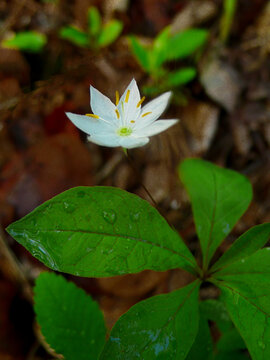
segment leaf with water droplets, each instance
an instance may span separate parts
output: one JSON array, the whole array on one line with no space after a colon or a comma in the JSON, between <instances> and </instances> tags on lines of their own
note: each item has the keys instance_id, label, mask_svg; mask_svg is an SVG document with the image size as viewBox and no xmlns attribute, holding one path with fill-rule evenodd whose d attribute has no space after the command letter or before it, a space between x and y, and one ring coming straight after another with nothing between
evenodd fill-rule
<instances>
[{"instance_id":1,"label":"leaf with water droplets","mask_svg":"<svg viewBox=\"0 0 270 360\"><path fill-rule=\"evenodd\" d=\"M235 325L244 340L251 355L252 359L259 359L266 360L270 359L270 292L269 288L270 280L270 248L264 248L256 252L250 256L230 264L213 274L214 282L219 286L222 291L222 299L226 305L227 310Z\"/></svg>"},{"instance_id":2,"label":"leaf with water droplets","mask_svg":"<svg viewBox=\"0 0 270 360\"><path fill-rule=\"evenodd\" d=\"M137 272L147 269L161 271L180 267L194 273L196 266L196 261L178 234L172 229L161 215L148 203L137 196L117 188L107 187L77 187L69 190L51 199L20 220L10 225L7 230L18 242L24 246L36 257L46 265L52 269L80 276L103 277Z\"/></svg>"},{"instance_id":3,"label":"leaf with water droplets","mask_svg":"<svg viewBox=\"0 0 270 360\"><path fill-rule=\"evenodd\" d=\"M232 170L224 169L209 162L198 159L188 159L181 163L179 170L180 177L187 190L191 200L195 223L202 250L204 267L207 268L210 261L217 248L232 229L241 216L246 210L252 198L252 190L250 182L242 175Z\"/></svg>"},{"instance_id":4,"label":"leaf with water droplets","mask_svg":"<svg viewBox=\"0 0 270 360\"><path fill-rule=\"evenodd\" d=\"M119 319L112 330L111 335L101 355L100 360L114 359L115 360L133 360L138 359L151 360L155 359L178 360L184 360L193 343L197 333L199 317L198 312L198 300L199 280L187 286L170 293L152 297L137 304L133 307Z\"/></svg>"},{"instance_id":5,"label":"leaf with water droplets","mask_svg":"<svg viewBox=\"0 0 270 360\"><path fill-rule=\"evenodd\" d=\"M93 360L98 359L100 353L104 345L106 332L103 316L96 302L81 289L76 287L74 283L68 282L62 276L47 272L42 274L38 277L34 291L35 294L34 299L35 303L34 307L41 330L48 344L59 354L63 354L66 360Z\"/></svg>"}]
</instances>

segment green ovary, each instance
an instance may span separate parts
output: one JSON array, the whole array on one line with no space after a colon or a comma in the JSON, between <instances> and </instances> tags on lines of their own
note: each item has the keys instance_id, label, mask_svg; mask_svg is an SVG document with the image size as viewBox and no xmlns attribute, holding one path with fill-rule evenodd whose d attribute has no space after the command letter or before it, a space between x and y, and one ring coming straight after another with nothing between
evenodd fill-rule
<instances>
[{"instance_id":1,"label":"green ovary","mask_svg":"<svg viewBox=\"0 0 270 360\"><path fill-rule=\"evenodd\" d=\"M119 128L117 132L119 136L128 136L132 134L132 129L128 127L121 127L123 128Z\"/></svg>"}]
</instances>

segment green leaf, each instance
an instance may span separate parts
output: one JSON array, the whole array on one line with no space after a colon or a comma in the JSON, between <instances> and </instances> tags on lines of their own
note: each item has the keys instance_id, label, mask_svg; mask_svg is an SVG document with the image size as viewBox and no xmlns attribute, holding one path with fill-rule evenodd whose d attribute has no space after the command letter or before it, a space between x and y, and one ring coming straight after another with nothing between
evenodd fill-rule
<instances>
[{"instance_id":1,"label":"green leaf","mask_svg":"<svg viewBox=\"0 0 270 360\"><path fill-rule=\"evenodd\" d=\"M214 274L214 276L217 280L216 284L222 289L222 299L225 303L228 311L235 325L245 342L252 358L265 360L270 359L270 293L269 289L270 277L270 248L265 248L258 251L254 254L230 265Z\"/></svg>"},{"instance_id":2,"label":"green leaf","mask_svg":"<svg viewBox=\"0 0 270 360\"><path fill-rule=\"evenodd\" d=\"M66 26L61 29L59 34L61 38L68 40L74 44L80 46L85 47L89 46L89 39L87 34L79 29L73 26Z\"/></svg>"},{"instance_id":3,"label":"green leaf","mask_svg":"<svg viewBox=\"0 0 270 360\"><path fill-rule=\"evenodd\" d=\"M203 29L188 29L173 36L170 40L168 44L168 50L167 59L176 59L188 57L204 44L206 40L208 35L208 31Z\"/></svg>"},{"instance_id":4,"label":"green leaf","mask_svg":"<svg viewBox=\"0 0 270 360\"><path fill-rule=\"evenodd\" d=\"M167 46L168 48L168 43L170 36L170 27L166 27L166 28L162 30L158 36L155 39L153 43L153 47L151 56L152 62L152 66L156 67L154 68L159 68L166 60L168 51Z\"/></svg>"},{"instance_id":5,"label":"green leaf","mask_svg":"<svg viewBox=\"0 0 270 360\"><path fill-rule=\"evenodd\" d=\"M264 223L266 224L257 225L250 229L237 239L233 244L212 267L211 270L215 271L236 261L244 258L250 255L255 252L261 248L266 244L270 237L270 223Z\"/></svg>"},{"instance_id":6,"label":"green leaf","mask_svg":"<svg viewBox=\"0 0 270 360\"><path fill-rule=\"evenodd\" d=\"M81 289L75 286L72 282L68 282L61 276L46 272L40 275L36 281L34 301L35 303L34 307L41 330L48 344L59 354L63 354L66 360L81 360L98 359L105 342L106 329L103 316L96 302Z\"/></svg>"},{"instance_id":7,"label":"green leaf","mask_svg":"<svg viewBox=\"0 0 270 360\"><path fill-rule=\"evenodd\" d=\"M219 340L217 344L217 349L222 352L232 352L236 350L239 350L246 349L246 346L243 340L238 331L234 328L233 328L223 334Z\"/></svg>"},{"instance_id":8,"label":"green leaf","mask_svg":"<svg viewBox=\"0 0 270 360\"><path fill-rule=\"evenodd\" d=\"M101 25L102 23L100 14L97 8L93 6L94 7L90 7L88 11L88 28L89 32L91 35L96 36L100 33L101 29Z\"/></svg>"},{"instance_id":9,"label":"green leaf","mask_svg":"<svg viewBox=\"0 0 270 360\"><path fill-rule=\"evenodd\" d=\"M122 31L123 27L123 23L120 21L116 20L112 20L105 24L105 25L101 31L101 32L98 38L98 44L100 47L104 47L107 46L116 40Z\"/></svg>"},{"instance_id":10,"label":"green leaf","mask_svg":"<svg viewBox=\"0 0 270 360\"><path fill-rule=\"evenodd\" d=\"M209 360L213 358L213 343L208 324L208 322L207 318L200 314L199 326L197 335L189 353L187 357L186 356L186 360Z\"/></svg>"},{"instance_id":11,"label":"green leaf","mask_svg":"<svg viewBox=\"0 0 270 360\"><path fill-rule=\"evenodd\" d=\"M213 299L210 299L200 302L200 311L202 315L203 316L212 321L216 323L218 327L221 332L225 332L230 330L233 328L233 324L231 320L224 304L224 303L219 300Z\"/></svg>"},{"instance_id":12,"label":"green leaf","mask_svg":"<svg viewBox=\"0 0 270 360\"><path fill-rule=\"evenodd\" d=\"M112 330L111 335L103 351L100 359L105 360L109 359L120 360L132 359L157 360L163 359L170 360L180 360L185 359L187 354L193 343L197 333L199 317L198 314L198 296L199 282L197 281L187 286L165 295L159 295L140 302L134 306L125 314L119 319Z\"/></svg>"},{"instance_id":13,"label":"green leaf","mask_svg":"<svg viewBox=\"0 0 270 360\"><path fill-rule=\"evenodd\" d=\"M214 360L249 360L250 358L249 356L242 352L238 351L233 351L235 352L222 352L217 354L214 358Z\"/></svg>"},{"instance_id":14,"label":"green leaf","mask_svg":"<svg viewBox=\"0 0 270 360\"><path fill-rule=\"evenodd\" d=\"M136 58L139 63L146 72L147 72L150 70L149 53L147 49L139 42L135 36L131 36L129 37L130 41L131 50L133 54Z\"/></svg>"},{"instance_id":15,"label":"green leaf","mask_svg":"<svg viewBox=\"0 0 270 360\"><path fill-rule=\"evenodd\" d=\"M191 200L193 212L197 233L200 240L203 256L204 269L206 269L211 259L217 248L232 229L242 215L247 209L252 197L252 190L251 185L247 178L232 170L224 169L213 164L199 159L188 159L181 163L179 170L181 179L185 186Z\"/></svg>"},{"instance_id":16,"label":"green leaf","mask_svg":"<svg viewBox=\"0 0 270 360\"><path fill-rule=\"evenodd\" d=\"M18 242L24 246L37 258L52 269L80 276L102 277L133 273L148 269L160 271L180 267L193 272L196 265L195 260L177 233L173 230L159 213L149 203L135 195L117 188L107 187L77 187L64 192L41 205L32 212L20 220L10 225L7 230Z\"/></svg>"},{"instance_id":17,"label":"green leaf","mask_svg":"<svg viewBox=\"0 0 270 360\"><path fill-rule=\"evenodd\" d=\"M186 67L174 72L170 72L166 80L169 86L173 87L186 84L187 83L193 80L196 76L196 69L192 67Z\"/></svg>"},{"instance_id":18,"label":"green leaf","mask_svg":"<svg viewBox=\"0 0 270 360\"><path fill-rule=\"evenodd\" d=\"M224 8L220 24L220 37L223 42L227 42L226 41L230 33L232 25L236 10L237 2L237 0L224 0L223 3Z\"/></svg>"},{"instance_id":19,"label":"green leaf","mask_svg":"<svg viewBox=\"0 0 270 360\"><path fill-rule=\"evenodd\" d=\"M46 44L47 40L46 36L44 34L33 31L27 31L23 32L21 32L14 34L12 38L2 41L1 45L8 48L12 48L17 49L23 51L36 52L40 52L44 46Z\"/></svg>"}]
</instances>

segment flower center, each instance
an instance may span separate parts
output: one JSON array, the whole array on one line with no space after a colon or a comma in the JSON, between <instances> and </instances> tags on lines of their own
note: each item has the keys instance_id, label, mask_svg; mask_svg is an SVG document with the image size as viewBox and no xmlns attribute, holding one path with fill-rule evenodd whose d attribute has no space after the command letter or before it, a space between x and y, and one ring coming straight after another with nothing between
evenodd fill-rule
<instances>
[{"instance_id":1,"label":"flower center","mask_svg":"<svg viewBox=\"0 0 270 360\"><path fill-rule=\"evenodd\" d=\"M123 128L119 128L117 132L119 136L127 136L131 135L132 131L133 130L129 127L121 127Z\"/></svg>"}]
</instances>

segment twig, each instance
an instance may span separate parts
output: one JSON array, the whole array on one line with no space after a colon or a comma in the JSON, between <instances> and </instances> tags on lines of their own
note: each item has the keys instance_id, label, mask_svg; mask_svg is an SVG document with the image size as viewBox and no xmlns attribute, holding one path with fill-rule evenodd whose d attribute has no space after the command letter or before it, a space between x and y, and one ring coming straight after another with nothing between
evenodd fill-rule
<instances>
[{"instance_id":1,"label":"twig","mask_svg":"<svg viewBox=\"0 0 270 360\"><path fill-rule=\"evenodd\" d=\"M23 271L19 262L9 247L4 239L4 234L2 229L0 226L0 257L2 261L0 262L6 262L8 269L7 276L16 282L21 288L24 294L29 301L32 302L32 289L30 284Z\"/></svg>"}]
</instances>

